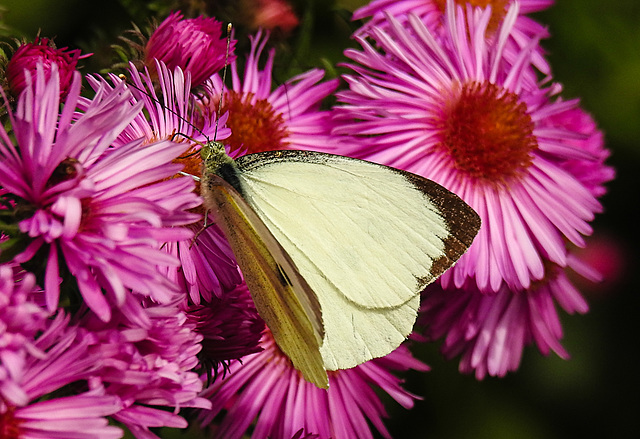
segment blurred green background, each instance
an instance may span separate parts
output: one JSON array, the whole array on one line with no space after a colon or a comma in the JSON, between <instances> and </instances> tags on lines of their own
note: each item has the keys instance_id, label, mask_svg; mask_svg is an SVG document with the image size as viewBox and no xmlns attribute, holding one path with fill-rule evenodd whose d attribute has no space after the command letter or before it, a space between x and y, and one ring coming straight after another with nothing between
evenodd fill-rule
<instances>
[{"instance_id":1,"label":"blurred green background","mask_svg":"<svg viewBox=\"0 0 640 439\"><path fill-rule=\"evenodd\" d=\"M552 37L544 42L556 80L565 85L564 98L580 97L584 108L595 116L612 152L609 163L617 169L617 179L608 185L610 193L604 197L605 213L594 221L595 235L615 247L624 259L618 276L599 285L583 285L582 290L590 302L591 312L583 316L562 316L565 332L564 344L573 357L569 362L552 355L544 358L532 347L526 351L520 370L502 379L486 379L480 382L457 373L457 361L446 362L438 355L437 346L425 346L419 354L433 369L429 374L409 374L406 387L425 398L412 410L406 411L391 403L387 404L391 417L387 424L395 438L544 438L639 437L640 423L638 342L640 315L640 301L638 297L638 251L640 156L640 4L635 0L558 0L555 6L534 16L549 27ZM0 31L3 35L23 35L31 41L40 29L41 36L54 37L58 47L80 48L95 55L84 62L84 72L90 72L108 66L113 55L109 45L117 42L116 37L131 26L132 21L143 27L154 12L165 13L174 5L167 1L143 2L132 0L87 1L83 0L0 0L5 26ZM283 80L294 71L315 66L330 66L341 60L341 52L350 42L349 33L356 26L348 21L348 12L366 2L357 0L326 1L292 1L303 24L288 40L281 38L277 44L283 54L278 74ZM234 20L233 1L219 1L210 6L229 16L220 18Z\"/></svg>"}]
</instances>

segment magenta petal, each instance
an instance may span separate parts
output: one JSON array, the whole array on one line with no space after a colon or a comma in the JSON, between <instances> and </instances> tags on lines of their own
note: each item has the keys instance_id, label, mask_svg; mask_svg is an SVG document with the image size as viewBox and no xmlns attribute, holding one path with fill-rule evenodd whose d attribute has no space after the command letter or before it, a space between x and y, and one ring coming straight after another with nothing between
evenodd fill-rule
<instances>
[{"instance_id":1,"label":"magenta petal","mask_svg":"<svg viewBox=\"0 0 640 439\"><path fill-rule=\"evenodd\" d=\"M103 416L113 414L121 408L121 403L118 398L110 396L84 396L81 395L64 398L60 398L48 401L43 401L20 410L21 417L28 419L53 420L64 418L82 418L90 416Z\"/></svg>"},{"instance_id":2,"label":"magenta petal","mask_svg":"<svg viewBox=\"0 0 640 439\"><path fill-rule=\"evenodd\" d=\"M50 248L45 277L45 285L47 308L51 313L57 308L60 292L60 284L58 258L58 250L56 245L51 245Z\"/></svg>"}]
</instances>

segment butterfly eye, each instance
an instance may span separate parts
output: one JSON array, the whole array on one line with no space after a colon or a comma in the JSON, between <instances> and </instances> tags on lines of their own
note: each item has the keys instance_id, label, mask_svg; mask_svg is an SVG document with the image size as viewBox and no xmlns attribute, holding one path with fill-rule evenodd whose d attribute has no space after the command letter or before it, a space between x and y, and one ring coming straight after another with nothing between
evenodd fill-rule
<instances>
[{"instance_id":1,"label":"butterfly eye","mask_svg":"<svg viewBox=\"0 0 640 439\"><path fill-rule=\"evenodd\" d=\"M205 161L209 159L211 147L209 146L209 142L203 144L200 150L200 154L201 158Z\"/></svg>"}]
</instances>

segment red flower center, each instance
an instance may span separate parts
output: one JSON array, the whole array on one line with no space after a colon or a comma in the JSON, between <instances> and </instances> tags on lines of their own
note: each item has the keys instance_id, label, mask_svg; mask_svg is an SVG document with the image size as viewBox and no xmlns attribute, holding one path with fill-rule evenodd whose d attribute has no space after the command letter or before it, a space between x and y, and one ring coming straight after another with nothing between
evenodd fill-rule
<instances>
[{"instance_id":1,"label":"red flower center","mask_svg":"<svg viewBox=\"0 0 640 439\"><path fill-rule=\"evenodd\" d=\"M23 436L21 430L19 426L21 422L19 419L15 418L14 414L15 408L10 405L5 413L0 413L0 437L7 439L18 439Z\"/></svg>"},{"instance_id":2,"label":"red flower center","mask_svg":"<svg viewBox=\"0 0 640 439\"><path fill-rule=\"evenodd\" d=\"M505 183L509 180L521 177L532 162L532 153L537 147L537 142L533 132L534 125L524 103L520 102L517 95L490 83L471 82L464 85L459 95L446 110L442 123L442 143L454 161L457 169L472 177L494 183Z\"/></svg>"},{"instance_id":3,"label":"red flower center","mask_svg":"<svg viewBox=\"0 0 640 439\"><path fill-rule=\"evenodd\" d=\"M265 99L253 99L253 93L243 94L232 91L226 93L223 113L228 110L230 115L226 125L231 129L232 135L223 141L231 146L231 150L244 149L251 153L282 149L289 145L284 140L288 135L282 115L275 112L271 104Z\"/></svg>"},{"instance_id":4,"label":"red flower center","mask_svg":"<svg viewBox=\"0 0 640 439\"><path fill-rule=\"evenodd\" d=\"M487 28L487 33L490 35L494 33L498 28L503 19L506 14L509 0L454 0L456 4L466 8L466 5L470 5L474 7L486 8L487 6L491 6L492 10L490 19ZM445 12L447 0L434 0L439 10L443 13Z\"/></svg>"}]
</instances>

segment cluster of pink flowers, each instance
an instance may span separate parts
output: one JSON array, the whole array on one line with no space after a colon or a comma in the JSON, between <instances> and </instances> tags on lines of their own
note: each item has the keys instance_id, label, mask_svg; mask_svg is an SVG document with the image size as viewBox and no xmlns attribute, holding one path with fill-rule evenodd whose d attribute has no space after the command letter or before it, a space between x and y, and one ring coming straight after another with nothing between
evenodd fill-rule
<instances>
[{"instance_id":1,"label":"cluster of pink flowers","mask_svg":"<svg viewBox=\"0 0 640 439\"><path fill-rule=\"evenodd\" d=\"M359 49L348 49L344 89L315 68L275 86L272 77L275 54L263 30L251 37L248 56L239 64L219 22L210 18L183 19L179 12L169 16L149 38L143 63L132 63L126 76L85 75L87 94L76 66L81 52L52 48L45 38L18 48L5 70L11 94L2 92L6 111L0 139L0 436L15 439L37 437L120 438L125 427L137 438L155 438L154 427L187 428L181 409L190 407L191 421L214 430L216 438L240 438L250 430L253 438L363 438L390 435L382 421L387 415L378 391L385 392L406 409L418 398L403 387L402 372L429 368L410 353L408 342L390 354L348 370L330 372L328 391L305 382L277 346L256 311L232 251L218 227L207 223L193 175L200 174L198 148L211 138L225 142L231 155L287 148L324 151L374 161L425 176L455 192L478 212L484 223L473 245L454 267L424 291L416 343L443 338L442 351L447 358L460 356L460 372L500 376L517 369L526 345L567 358L557 306L570 313L588 311L587 303L568 278L567 269L594 281L600 276L572 254L571 246L583 247L606 183L614 177L600 131L576 100L564 100L539 44L548 31L526 14L549 7L552 0L488 1L485 8L460 0L375 0L354 13L354 19L367 19L354 36ZM333 94L338 102L329 110L320 109L323 101ZM230 84L222 84L225 59L230 63Z\"/></svg>"}]
</instances>

